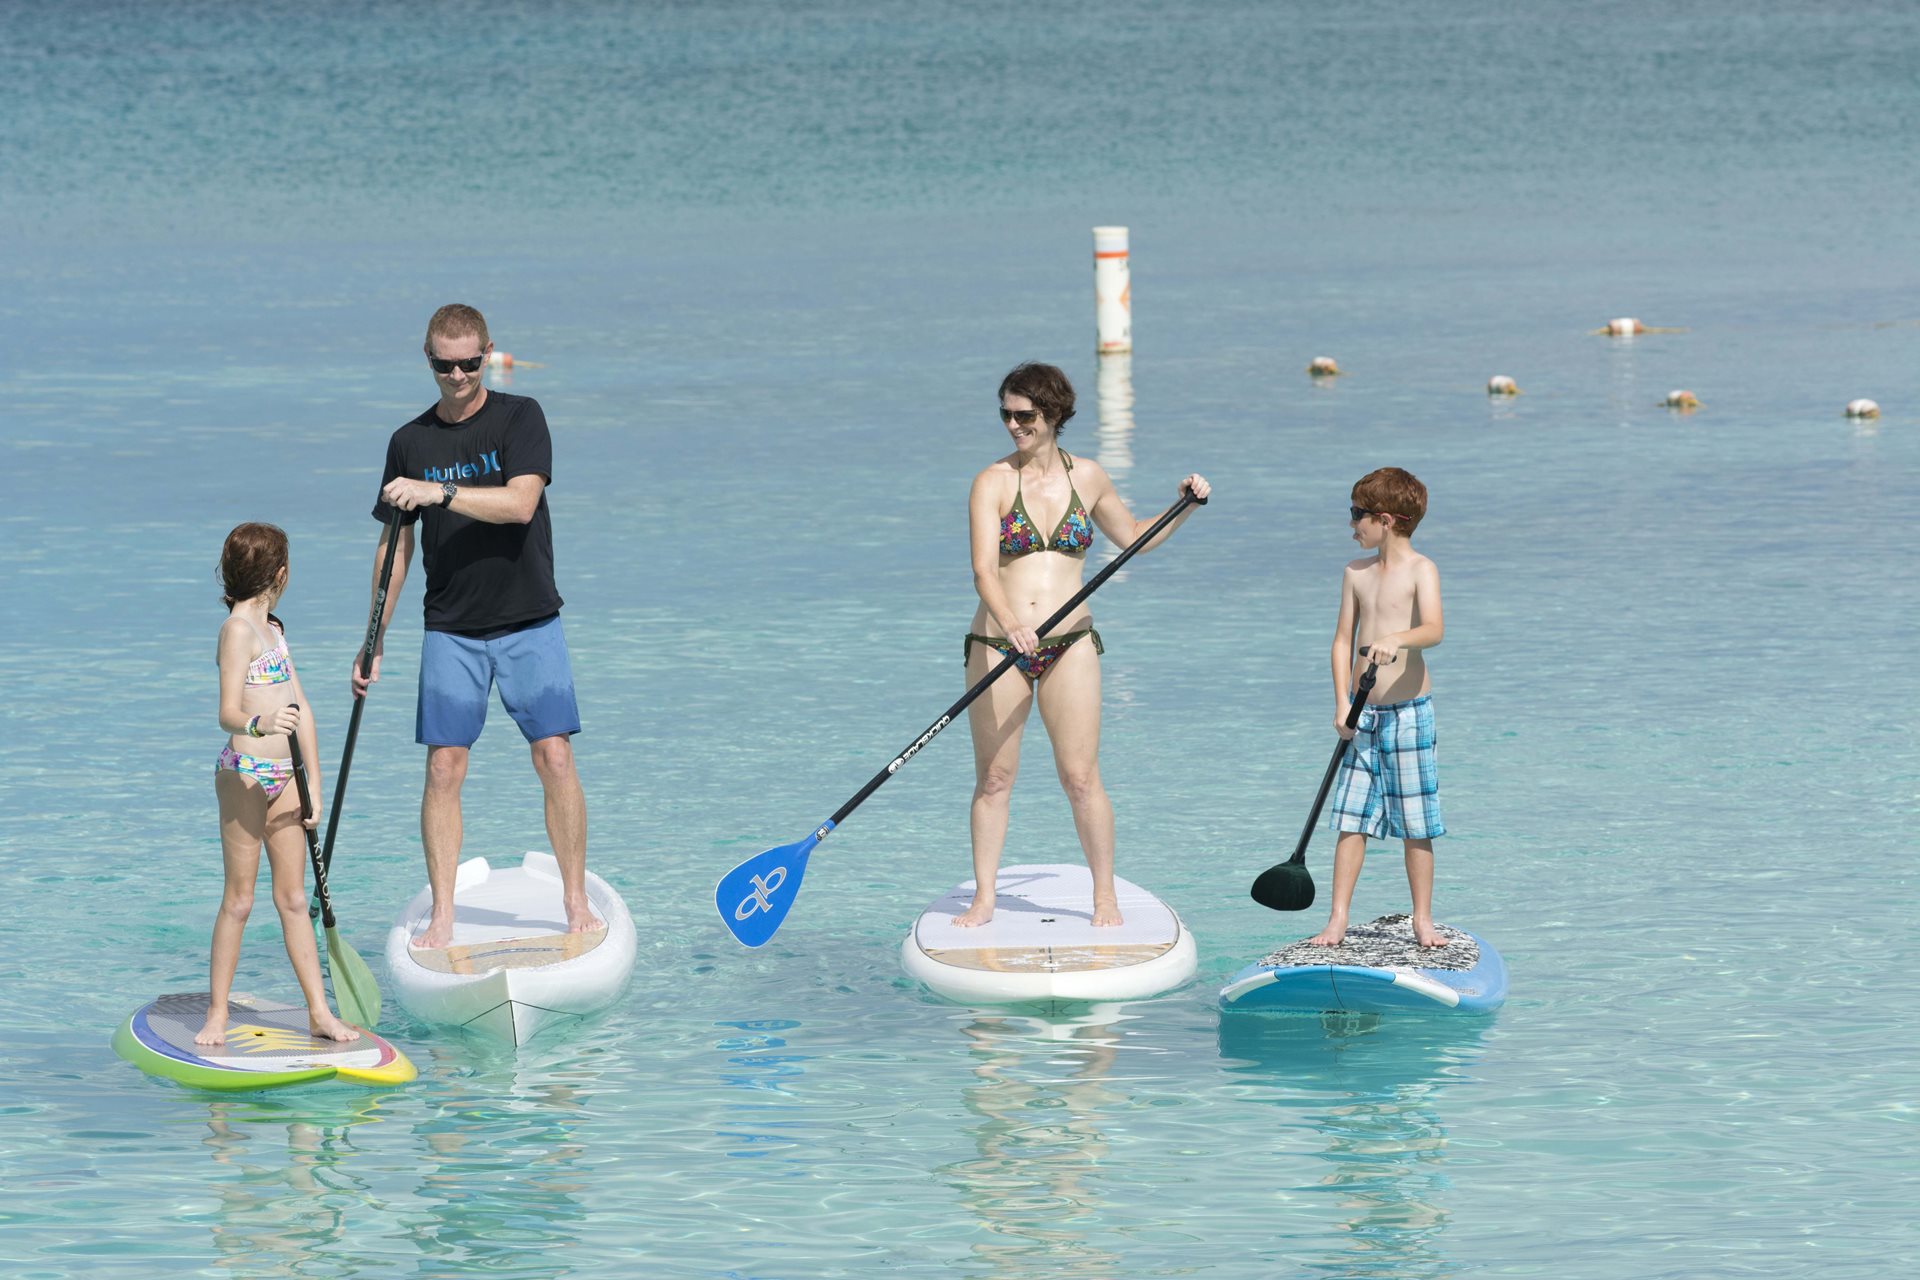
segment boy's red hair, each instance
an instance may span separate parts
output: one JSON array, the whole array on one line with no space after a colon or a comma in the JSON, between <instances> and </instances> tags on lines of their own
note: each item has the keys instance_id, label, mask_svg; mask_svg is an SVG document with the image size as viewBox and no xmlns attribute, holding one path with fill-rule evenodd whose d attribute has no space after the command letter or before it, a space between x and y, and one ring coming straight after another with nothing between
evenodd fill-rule
<instances>
[{"instance_id":1,"label":"boy's red hair","mask_svg":"<svg viewBox=\"0 0 1920 1280\"><path fill-rule=\"evenodd\" d=\"M1411 473L1396 467L1387 467L1374 470L1356 482L1351 491L1351 503L1372 512L1391 515L1393 528L1403 536L1410 536L1426 514L1428 494L1426 487Z\"/></svg>"}]
</instances>

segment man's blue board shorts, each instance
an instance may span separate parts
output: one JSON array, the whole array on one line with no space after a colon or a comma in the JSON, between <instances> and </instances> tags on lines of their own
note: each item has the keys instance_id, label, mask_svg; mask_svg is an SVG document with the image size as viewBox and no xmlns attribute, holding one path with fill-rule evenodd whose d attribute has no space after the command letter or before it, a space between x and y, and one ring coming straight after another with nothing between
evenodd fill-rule
<instances>
[{"instance_id":1,"label":"man's blue board shorts","mask_svg":"<svg viewBox=\"0 0 1920 1280\"><path fill-rule=\"evenodd\" d=\"M1365 707L1338 772L1333 789L1331 826L1336 832L1364 834L1372 838L1429 839L1445 834L1438 795L1435 727L1431 694L1409 700Z\"/></svg>"},{"instance_id":2,"label":"man's blue board shorts","mask_svg":"<svg viewBox=\"0 0 1920 1280\"><path fill-rule=\"evenodd\" d=\"M416 715L416 741L422 745L471 747L484 727L492 687L498 686L502 703L529 742L581 731L567 647L558 614L485 640L431 629L424 634Z\"/></svg>"}]
</instances>

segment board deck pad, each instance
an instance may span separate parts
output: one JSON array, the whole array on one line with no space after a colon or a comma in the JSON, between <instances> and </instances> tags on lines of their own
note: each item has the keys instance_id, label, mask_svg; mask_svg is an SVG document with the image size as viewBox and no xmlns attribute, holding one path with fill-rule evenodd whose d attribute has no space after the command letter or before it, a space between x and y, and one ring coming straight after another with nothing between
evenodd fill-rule
<instances>
[{"instance_id":1,"label":"board deck pad","mask_svg":"<svg viewBox=\"0 0 1920 1280\"><path fill-rule=\"evenodd\" d=\"M364 1033L357 1041L337 1042L309 1035L306 1007L283 1004L250 996L230 995L225 1046L201 1046L193 1042L206 1017L210 996L207 992L163 994L143 1011L140 1042L154 1051L187 1063L199 1063L231 1071L276 1072L310 1066L371 1067L384 1061L389 1051L381 1040Z\"/></svg>"},{"instance_id":2,"label":"board deck pad","mask_svg":"<svg viewBox=\"0 0 1920 1280\"><path fill-rule=\"evenodd\" d=\"M533 936L500 938L487 941L454 944L444 948L412 948L410 954L421 967L442 973L463 974L484 973L492 969L534 968L576 958L592 950L605 940L607 930L603 927L578 933L550 933Z\"/></svg>"},{"instance_id":3,"label":"board deck pad","mask_svg":"<svg viewBox=\"0 0 1920 1280\"><path fill-rule=\"evenodd\" d=\"M1170 951L1180 941L1181 925L1172 910L1152 894L1116 876L1116 895L1124 924L1110 927L1092 925L1092 878L1085 865L1062 864L1005 869L998 877L994 919L978 927L959 927L950 922L972 905L975 882L965 881L933 904L917 919L914 941L929 958L951 967L1006 972L1064 973L1121 968L1150 961Z\"/></svg>"},{"instance_id":4,"label":"board deck pad","mask_svg":"<svg viewBox=\"0 0 1920 1280\"><path fill-rule=\"evenodd\" d=\"M1388 969L1471 970L1480 962L1480 948L1474 937L1450 926L1436 923L1436 930L1449 941L1446 947L1430 948L1419 946L1414 940L1410 915L1393 913L1362 924L1349 926L1341 944L1332 947L1320 946L1303 939L1287 945L1264 957L1258 964L1277 968L1335 966L1346 966Z\"/></svg>"}]
</instances>

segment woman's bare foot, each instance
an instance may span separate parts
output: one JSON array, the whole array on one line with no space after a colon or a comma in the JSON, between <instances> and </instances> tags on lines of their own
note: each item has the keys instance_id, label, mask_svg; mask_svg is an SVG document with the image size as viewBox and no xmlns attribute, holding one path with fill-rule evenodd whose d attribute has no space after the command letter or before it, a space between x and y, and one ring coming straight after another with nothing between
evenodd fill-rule
<instances>
[{"instance_id":1,"label":"woman's bare foot","mask_svg":"<svg viewBox=\"0 0 1920 1280\"><path fill-rule=\"evenodd\" d=\"M439 949L449 945L453 927L453 920L449 918L443 921L438 919L430 920L428 927L422 932L411 939L411 946L418 949Z\"/></svg>"},{"instance_id":2,"label":"woman's bare foot","mask_svg":"<svg viewBox=\"0 0 1920 1280\"><path fill-rule=\"evenodd\" d=\"M1110 927L1125 923L1116 900L1104 900L1096 899L1093 906L1092 923L1095 927Z\"/></svg>"},{"instance_id":3,"label":"woman's bare foot","mask_svg":"<svg viewBox=\"0 0 1920 1280\"><path fill-rule=\"evenodd\" d=\"M1416 918L1413 922L1413 933L1417 944L1422 947L1437 948L1448 945L1448 940L1436 929L1431 921L1423 921Z\"/></svg>"},{"instance_id":4,"label":"woman's bare foot","mask_svg":"<svg viewBox=\"0 0 1920 1280\"><path fill-rule=\"evenodd\" d=\"M967 911L961 915L952 918L952 924L958 927L976 927L992 921L994 913L994 904L992 899L977 898Z\"/></svg>"},{"instance_id":5,"label":"woman's bare foot","mask_svg":"<svg viewBox=\"0 0 1920 1280\"><path fill-rule=\"evenodd\" d=\"M220 1046L225 1044L225 1029L228 1015L226 1009L222 1007L216 1011L210 1008L206 1021L201 1030L194 1037L194 1044L206 1046Z\"/></svg>"},{"instance_id":6,"label":"woman's bare foot","mask_svg":"<svg viewBox=\"0 0 1920 1280\"><path fill-rule=\"evenodd\" d=\"M588 902L584 898L577 903L568 902L565 907L568 918L568 933L585 932L604 929L604 923L595 917Z\"/></svg>"},{"instance_id":7,"label":"woman's bare foot","mask_svg":"<svg viewBox=\"0 0 1920 1280\"><path fill-rule=\"evenodd\" d=\"M1340 945L1344 940L1346 921L1343 917L1333 917L1320 933L1307 940L1312 945L1331 947Z\"/></svg>"},{"instance_id":8,"label":"woman's bare foot","mask_svg":"<svg viewBox=\"0 0 1920 1280\"><path fill-rule=\"evenodd\" d=\"M309 1031L313 1038L330 1040L338 1042L349 1042L360 1038L360 1032L350 1025L343 1022L329 1013L315 1014L309 1011Z\"/></svg>"}]
</instances>

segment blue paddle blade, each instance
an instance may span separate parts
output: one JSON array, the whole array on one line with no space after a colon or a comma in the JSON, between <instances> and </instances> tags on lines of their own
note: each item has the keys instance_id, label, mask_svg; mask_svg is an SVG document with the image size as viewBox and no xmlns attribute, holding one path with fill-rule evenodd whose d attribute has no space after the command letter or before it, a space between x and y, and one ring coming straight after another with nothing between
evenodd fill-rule
<instances>
[{"instance_id":1,"label":"blue paddle blade","mask_svg":"<svg viewBox=\"0 0 1920 1280\"><path fill-rule=\"evenodd\" d=\"M796 843L772 848L737 865L719 880L715 893L715 904L722 921L738 942L753 949L769 941L787 916L801 883L808 856L823 834L832 828L830 824Z\"/></svg>"}]
</instances>

